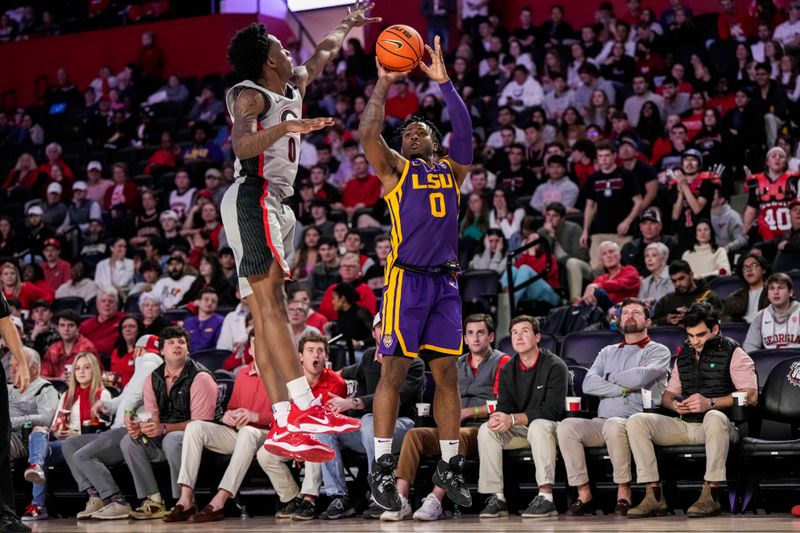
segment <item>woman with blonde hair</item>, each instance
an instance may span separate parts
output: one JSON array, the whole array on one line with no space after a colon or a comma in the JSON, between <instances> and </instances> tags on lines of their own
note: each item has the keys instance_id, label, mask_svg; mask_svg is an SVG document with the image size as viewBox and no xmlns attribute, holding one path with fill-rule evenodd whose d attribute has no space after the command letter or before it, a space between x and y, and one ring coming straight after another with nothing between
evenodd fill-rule
<instances>
[{"instance_id":1,"label":"woman with blonde hair","mask_svg":"<svg viewBox=\"0 0 800 533\"><path fill-rule=\"evenodd\" d=\"M21 309L30 310L32 303L42 299L52 303L53 298L52 294L43 290L30 282L23 282L21 278L20 273L16 265L10 262L7 262L0 265L0 289L7 299L14 298L18 300Z\"/></svg>"},{"instance_id":2,"label":"woman with blonde hair","mask_svg":"<svg viewBox=\"0 0 800 533\"><path fill-rule=\"evenodd\" d=\"M70 376L68 389L61 399L56 417L49 429L42 426L34 427L29 438L29 465L23 477L34 484L31 504L27 506L22 521L31 521L47 519L48 515L45 505L47 490L46 472L49 465L64 462L62 447L64 440L72 436L80 434L83 427L97 428L100 422L91 414L92 405L99 400L110 400L112 395L102 386L100 364L93 353L83 352L76 356Z\"/></svg>"}]
</instances>

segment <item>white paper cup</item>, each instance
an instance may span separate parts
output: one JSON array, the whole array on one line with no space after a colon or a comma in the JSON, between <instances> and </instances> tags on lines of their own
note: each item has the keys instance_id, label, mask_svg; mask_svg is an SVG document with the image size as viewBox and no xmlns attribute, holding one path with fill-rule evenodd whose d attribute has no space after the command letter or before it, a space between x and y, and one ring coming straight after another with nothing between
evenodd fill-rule
<instances>
[{"instance_id":1,"label":"white paper cup","mask_svg":"<svg viewBox=\"0 0 800 533\"><path fill-rule=\"evenodd\" d=\"M152 414L149 412L147 412L142 411L137 413L137 417L138 421L143 422L148 422L152 420Z\"/></svg>"},{"instance_id":2,"label":"white paper cup","mask_svg":"<svg viewBox=\"0 0 800 533\"><path fill-rule=\"evenodd\" d=\"M497 400L488 400L486 401L487 409L489 414L493 414L496 410L497 406Z\"/></svg>"},{"instance_id":3,"label":"white paper cup","mask_svg":"<svg viewBox=\"0 0 800 533\"><path fill-rule=\"evenodd\" d=\"M430 414L431 404L427 403L418 403L416 404L417 412L418 416L429 416Z\"/></svg>"},{"instance_id":4,"label":"white paper cup","mask_svg":"<svg viewBox=\"0 0 800 533\"><path fill-rule=\"evenodd\" d=\"M581 407L581 397L571 397L566 397L566 402L565 407L567 412L576 412L580 411Z\"/></svg>"},{"instance_id":5,"label":"white paper cup","mask_svg":"<svg viewBox=\"0 0 800 533\"><path fill-rule=\"evenodd\" d=\"M330 361L326 361L325 364L325 368L331 370L332 370L333 366L332 362Z\"/></svg>"},{"instance_id":6,"label":"white paper cup","mask_svg":"<svg viewBox=\"0 0 800 533\"><path fill-rule=\"evenodd\" d=\"M643 407L645 409L652 409L653 405L652 404L652 391L646 389L642 389L641 391Z\"/></svg>"},{"instance_id":7,"label":"white paper cup","mask_svg":"<svg viewBox=\"0 0 800 533\"><path fill-rule=\"evenodd\" d=\"M734 405L741 406L747 406L747 392L732 392L732 396L734 400Z\"/></svg>"}]
</instances>

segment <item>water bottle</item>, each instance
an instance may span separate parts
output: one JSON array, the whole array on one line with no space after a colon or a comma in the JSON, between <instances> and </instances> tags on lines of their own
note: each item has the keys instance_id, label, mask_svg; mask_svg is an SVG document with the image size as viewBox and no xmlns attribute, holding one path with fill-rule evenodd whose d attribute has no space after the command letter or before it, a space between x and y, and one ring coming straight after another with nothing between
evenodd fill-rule
<instances>
[{"instance_id":1,"label":"water bottle","mask_svg":"<svg viewBox=\"0 0 800 533\"><path fill-rule=\"evenodd\" d=\"M244 520L249 518L245 504L241 504L237 507L239 507L240 513L240 520Z\"/></svg>"},{"instance_id":2,"label":"water bottle","mask_svg":"<svg viewBox=\"0 0 800 533\"><path fill-rule=\"evenodd\" d=\"M454 504L453 507L453 517L457 519L462 517L462 513L458 504Z\"/></svg>"}]
</instances>

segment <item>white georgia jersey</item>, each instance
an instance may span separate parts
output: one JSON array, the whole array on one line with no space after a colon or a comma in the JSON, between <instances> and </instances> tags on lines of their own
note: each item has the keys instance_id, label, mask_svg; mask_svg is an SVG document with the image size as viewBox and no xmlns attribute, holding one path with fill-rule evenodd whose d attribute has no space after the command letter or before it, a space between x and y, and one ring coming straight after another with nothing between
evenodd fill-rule
<instances>
[{"instance_id":1,"label":"white georgia jersey","mask_svg":"<svg viewBox=\"0 0 800 533\"><path fill-rule=\"evenodd\" d=\"M293 195L293 186L298 168L301 135L297 133L289 133L274 143L258 156L243 160L237 156L234 165L236 176L260 177L269 181L270 189L280 192L283 198ZM279 95L249 80L245 80L232 87L226 94L226 104L231 117L235 120L233 112L235 100L246 87L262 93L269 103L269 110L258 119L257 130L261 130L276 126L283 121L302 118L302 97L299 90L291 83L286 85L285 95Z\"/></svg>"}]
</instances>

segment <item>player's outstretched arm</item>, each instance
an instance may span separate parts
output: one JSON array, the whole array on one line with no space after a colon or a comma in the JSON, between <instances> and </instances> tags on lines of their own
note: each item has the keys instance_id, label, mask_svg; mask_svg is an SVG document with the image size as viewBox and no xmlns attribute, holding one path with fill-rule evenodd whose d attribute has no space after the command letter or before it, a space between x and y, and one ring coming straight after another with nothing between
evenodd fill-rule
<instances>
[{"instance_id":1,"label":"player's outstretched arm","mask_svg":"<svg viewBox=\"0 0 800 533\"><path fill-rule=\"evenodd\" d=\"M384 109L389 89L394 82L404 77L408 73L388 71L376 60L379 77L372 95L367 103L359 125L359 138L364 148L366 158L375 170L382 182L385 193L392 190L397 182L405 164L405 158L389 147L381 135L384 123L385 113Z\"/></svg>"},{"instance_id":2,"label":"player's outstretched arm","mask_svg":"<svg viewBox=\"0 0 800 533\"><path fill-rule=\"evenodd\" d=\"M381 17L368 17L367 13L375 6L371 0L357 0L355 4L348 8L348 14L318 45L314 53L305 64L296 68L294 75L294 82L303 95L307 86L322 72L326 64L335 58L338 53L347 34L354 28L381 21Z\"/></svg>"},{"instance_id":3,"label":"player's outstretched arm","mask_svg":"<svg viewBox=\"0 0 800 533\"><path fill-rule=\"evenodd\" d=\"M452 126L451 139L447 158L450 162L458 180L459 186L463 183L469 171L473 156L472 143L473 126L468 110L447 74L440 43L440 37L436 35L434 43L435 50L426 44L426 48L431 58L431 63L428 67L424 62L420 62L420 68L434 81L438 83L446 105Z\"/></svg>"},{"instance_id":4,"label":"player's outstretched arm","mask_svg":"<svg viewBox=\"0 0 800 533\"><path fill-rule=\"evenodd\" d=\"M310 119L300 119L284 121L275 126L258 131L258 117L266 111L266 102L262 93L252 89L245 89L237 96L233 110L233 124L231 132L233 152L240 160L256 157L288 133L309 133L333 125L333 119L325 117Z\"/></svg>"}]
</instances>

